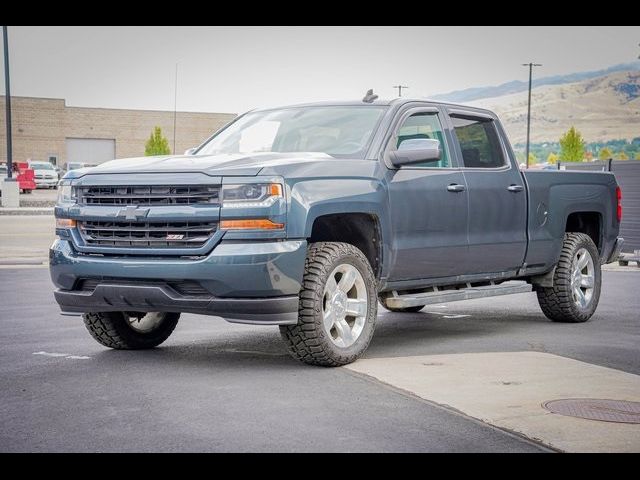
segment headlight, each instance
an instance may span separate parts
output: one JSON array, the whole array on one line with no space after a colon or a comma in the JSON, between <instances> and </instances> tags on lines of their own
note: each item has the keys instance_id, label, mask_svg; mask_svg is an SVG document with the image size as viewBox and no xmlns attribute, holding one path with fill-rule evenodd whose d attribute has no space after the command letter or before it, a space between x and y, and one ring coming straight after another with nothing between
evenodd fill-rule
<instances>
[{"instance_id":1,"label":"headlight","mask_svg":"<svg viewBox=\"0 0 640 480\"><path fill-rule=\"evenodd\" d=\"M274 183L254 184L251 183L238 185L224 185L222 189L222 206L225 208L236 208L267 207L273 205L277 199L283 197L283 189L281 184Z\"/></svg>"},{"instance_id":2,"label":"headlight","mask_svg":"<svg viewBox=\"0 0 640 480\"><path fill-rule=\"evenodd\" d=\"M64 181L64 180L59 183L58 190L58 195L57 202L59 205L66 204L72 204L76 203L76 196L75 189L72 185L70 181Z\"/></svg>"}]
</instances>

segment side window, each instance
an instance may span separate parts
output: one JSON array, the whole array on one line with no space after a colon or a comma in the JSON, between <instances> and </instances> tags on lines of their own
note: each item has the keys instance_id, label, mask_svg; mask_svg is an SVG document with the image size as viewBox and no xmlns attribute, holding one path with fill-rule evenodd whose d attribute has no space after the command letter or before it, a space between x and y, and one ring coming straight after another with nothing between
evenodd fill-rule
<instances>
[{"instance_id":1,"label":"side window","mask_svg":"<svg viewBox=\"0 0 640 480\"><path fill-rule=\"evenodd\" d=\"M414 114L407 118L397 132L397 143L396 147L399 148L404 141L418 139L434 139L440 142L442 153L440 160L413 164L411 167L446 168L451 166L449 159L447 145L437 113L425 112Z\"/></svg>"},{"instance_id":2,"label":"side window","mask_svg":"<svg viewBox=\"0 0 640 480\"><path fill-rule=\"evenodd\" d=\"M462 153L464 166L474 168L497 168L502 167L506 164L503 152L495 125L493 121L489 119L452 115L451 118L456 136L459 142Z\"/></svg>"}]
</instances>

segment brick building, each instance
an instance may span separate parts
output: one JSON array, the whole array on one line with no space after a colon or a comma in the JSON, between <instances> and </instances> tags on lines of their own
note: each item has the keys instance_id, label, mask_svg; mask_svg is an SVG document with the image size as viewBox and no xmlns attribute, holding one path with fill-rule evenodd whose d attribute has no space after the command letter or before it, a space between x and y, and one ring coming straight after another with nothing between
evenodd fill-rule
<instances>
[{"instance_id":1,"label":"brick building","mask_svg":"<svg viewBox=\"0 0 640 480\"><path fill-rule=\"evenodd\" d=\"M62 167L69 161L97 164L110 159L143 156L145 143L155 126L160 126L171 148L173 144L173 111L134 110L76 107L67 106L64 99L12 97L13 161L47 160ZM176 112L176 152L181 153L188 148L198 145L212 133L234 118L236 114L214 113ZM0 96L0 163L6 162L5 96Z\"/></svg>"}]
</instances>

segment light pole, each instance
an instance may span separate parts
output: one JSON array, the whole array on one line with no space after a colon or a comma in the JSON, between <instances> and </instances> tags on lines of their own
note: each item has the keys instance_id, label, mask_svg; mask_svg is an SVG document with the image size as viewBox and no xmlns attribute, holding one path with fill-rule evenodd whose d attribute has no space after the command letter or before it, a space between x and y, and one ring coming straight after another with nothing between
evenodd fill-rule
<instances>
[{"instance_id":1,"label":"light pole","mask_svg":"<svg viewBox=\"0 0 640 480\"><path fill-rule=\"evenodd\" d=\"M393 86L393 88L397 88L398 90L398 97L402 97L402 89L406 89L410 88L408 86L400 85L395 85L397 86Z\"/></svg>"},{"instance_id":2,"label":"light pole","mask_svg":"<svg viewBox=\"0 0 640 480\"><path fill-rule=\"evenodd\" d=\"M530 128L531 106L531 101L532 79L532 73L533 67L542 66L542 64L530 63L526 63L521 66L528 66L529 68L528 96L527 121L526 149L525 155L526 159L526 168L529 169L529 160L530 138Z\"/></svg>"},{"instance_id":3,"label":"light pole","mask_svg":"<svg viewBox=\"0 0 640 480\"><path fill-rule=\"evenodd\" d=\"M6 118L6 131L7 153L7 179L12 179L12 137L11 114L11 102L10 85L9 62L8 37L7 26L3 26L4 63L5 79L5 96Z\"/></svg>"},{"instance_id":4,"label":"light pole","mask_svg":"<svg viewBox=\"0 0 640 480\"><path fill-rule=\"evenodd\" d=\"M178 70L178 63L176 63L175 68L174 96L174 101L173 124L173 154L176 155L176 128L177 106L177 92Z\"/></svg>"}]
</instances>

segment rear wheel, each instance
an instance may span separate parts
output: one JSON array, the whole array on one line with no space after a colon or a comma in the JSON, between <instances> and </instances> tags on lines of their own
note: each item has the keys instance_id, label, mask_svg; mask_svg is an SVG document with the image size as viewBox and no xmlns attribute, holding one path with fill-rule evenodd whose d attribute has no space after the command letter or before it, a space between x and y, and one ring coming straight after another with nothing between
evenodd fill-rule
<instances>
[{"instance_id":1,"label":"rear wheel","mask_svg":"<svg viewBox=\"0 0 640 480\"><path fill-rule=\"evenodd\" d=\"M281 335L293 357L307 364L323 366L338 366L351 363L361 356L368 347L374 331L377 312L376 280L368 260L358 248L350 244L334 242L323 242L310 245L305 264L305 270L302 287L299 297L299 316L297 325L279 327Z\"/></svg>"},{"instance_id":2,"label":"rear wheel","mask_svg":"<svg viewBox=\"0 0 640 480\"><path fill-rule=\"evenodd\" d=\"M84 313L83 319L87 329L94 339L103 345L110 348L127 350L132 349L148 349L160 345L169 337L175 328L180 317L179 313L154 312L148 313L125 312L100 312L96 313Z\"/></svg>"},{"instance_id":3,"label":"rear wheel","mask_svg":"<svg viewBox=\"0 0 640 480\"><path fill-rule=\"evenodd\" d=\"M601 267L597 248L590 237L582 233L566 233L560 258L555 270L553 279L554 287L539 287L537 291L538 301L543 312L551 321L576 323L588 321L598 306L601 287Z\"/></svg>"}]
</instances>

